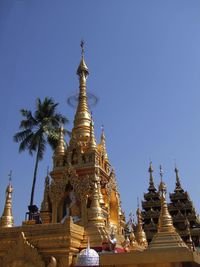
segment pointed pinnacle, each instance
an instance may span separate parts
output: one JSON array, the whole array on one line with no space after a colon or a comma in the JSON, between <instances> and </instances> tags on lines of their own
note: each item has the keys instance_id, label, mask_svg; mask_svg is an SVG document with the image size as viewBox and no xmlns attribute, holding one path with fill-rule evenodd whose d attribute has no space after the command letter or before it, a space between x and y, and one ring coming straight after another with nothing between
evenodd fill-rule
<instances>
[{"instance_id":1,"label":"pointed pinnacle","mask_svg":"<svg viewBox=\"0 0 200 267\"><path fill-rule=\"evenodd\" d=\"M183 191L183 189L182 189L179 175L179 171L177 167L175 167L176 179L176 183L175 192L179 191Z\"/></svg>"},{"instance_id":2,"label":"pointed pinnacle","mask_svg":"<svg viewBox=\"0 0 200 267\"><path fill-rule=\"evenodd\" d=\"M150 165L148 171L150 174L149 182L149 186L148 190L151 191L155 192L156 190L154 183L153 175L153 171L152 162L150 162Z\"/></svg>"},{"instance_id":3,"label":"pointed pinnacle","mask_svg":"<svg viewBox=\"0 0 200 267\"><path fill-rule=\"evenodd\" d=\"M84 59L84 50L85 52L84 47L84 41L82 40L80 45L81 47L81 56L82 54L81 60L79 66L77 70L77 75L79 75L81 77L83 74L83 72L86 78L89 74L89 71Z\"/></svg>"}]
</instances>

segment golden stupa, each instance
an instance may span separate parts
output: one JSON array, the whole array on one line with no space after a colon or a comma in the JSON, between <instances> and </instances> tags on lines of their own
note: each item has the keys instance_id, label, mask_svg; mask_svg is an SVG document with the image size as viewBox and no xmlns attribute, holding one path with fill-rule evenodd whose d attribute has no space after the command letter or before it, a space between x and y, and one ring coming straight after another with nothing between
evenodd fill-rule
<instances>
[{"instance_id":1,"label":"golden stupa","mask_svg":"<svg viewBox=\"0 0 200 267\"><path fill-rule=\"evenodd\" d=\"M6 190L5 206L0 221L0 267L63 267L80 265L92 266L90 257L97 258L99 254L98 265L103 266L161 267L200 266L200 256L194 249L191 242L189 247L185 244L173 226L172 220L166 203L164 182L160 184L161 206L158 232L149 245L143 228L142 213L138 206L137 215L138 221L136 231L132 229L130 236L125 238L125 218L121 206L120 196L117 186L115 173L110 164L107 152L104 128L102 131L100 143L97 143L94 132L94 123L87 102L86 81L89 75L89 71L84 58L84 50L82 45L82 58L77 70L77 74L79 78L79 98L70 140L67 146L64 137L64 128L60 129L59 143L53 155L53 168L47 175L45 182L44 194L39 213L40 221L32 219L24 221L21 226L15 227L12 212L12 189L11 180Z\"/></svg>"}]
</instances>

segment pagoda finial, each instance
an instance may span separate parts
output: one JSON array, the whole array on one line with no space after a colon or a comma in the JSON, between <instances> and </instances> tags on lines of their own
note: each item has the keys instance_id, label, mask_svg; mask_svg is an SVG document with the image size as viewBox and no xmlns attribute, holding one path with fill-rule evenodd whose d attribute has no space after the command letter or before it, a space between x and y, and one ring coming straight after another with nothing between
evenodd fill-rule
<instances>
[{"instance_id":1,"label":"pagoda finial","mask_svg":"<svg viewBox=\"0 0 200 267\"><path fill-rule=\"evenodd\" d=\"M88 139L90 135L90 129L91 117L87 101L86 84L86 80L89 74L89 71L84 59L84 43L85 42L81 41L81 54L82 54L80 63L77 70L77 74L79 77L79 92L78 103L74 121L74 126L72 132L72 138L70 142L71 145L72 141L73 140L75 144L79 143L83 145L83 144L87 143Z\"/></svg>"},{"instance_id":2,"label":"pagoda finial","mask_svg":"<svg viewBox=\"0 0 200 267\"><path fill-rule=\"evenodd\" d=\"M83 58L84 56L84 40L82 39L80 44L81 48L81 54Z\"/></svg>"},{"instance_id":3,"label":"pagoda finial","mask_svg":"<svg viewBox=\"0 0 200 267\"><path fill-rule=\"evenodd\" d=\"M137 214L137 223L136 238L139 245L146 248L148 245L147 238L146 240L146 235L143 229L142 216L142 214L138 203Z\"/></svg>"},{"instance_id":4,"label":"pagoda finial","mask_svg":"<svg viewBox=\"0 0 200 267\"><path fill-rule=\"evenodd\" d=\"M150 161L150 163L148 171L150 175L149 180L149 189L148 187L149 192L155 192L156 190L154 183L153 172L152 161Z\"/></svg>"},{"instance_id":5,"label":"pagoda finial","mask_svg":"<svg viewBox=\"0 0 200 267\"><path fill-rule=\"evenodd\" d=\"M104 156L105 159L108 160L108 158L106 146L105 134L104 130L104 126L102 124L101 129L101 142L102 152Z\"/></svg>"},{"instance_id":6,"label":"pagoda finial","mask_svg":"<svg viewBox=\"0 0 200 267\"><path fill-rule=\"evenodd\" d=\"M64 130L63 125L60 129L59 136L58 144L56 148L55 153L57 155L64 155L65 153L65 147L64 134Z\"/></svg>"},{"instance_id":7,"label":"pagoda finial","mask_svg":"<svg viewBox=\"0 0 200 267\"><path fill-rule=\"evenodd\" d=\"M89 71L84 59L84 51L85 53L84 46L84 40L81 40L80 47L81 45L81 61L77 70L77 75L82 76L83 74L84 73L86 77L89 75Z\"/></svg>"},{"instance_id":8,"label":"pagoda finial","mask_svg":"<svg viewBox=\"0 0 200 267\"><path fill-rule=\"evenodd\" d=\"M162 183L162 181L164 172L162 168L162 165L160 165L160 177Z\"/></svg>"},{"instance_id":9,"label":"pagoda finial","mask_svg":"<svg viewBox=\"0 0 200 267\"><path fill-rule=\"evenodd\" d=\"M179 171L176 165L175 166L175 171L174 169L176 176L176 184L174 192L175 190L175 192L179 191L183 191L181 184L179 175Z\"/></svg>"},{"instance_id":10,"label":"pagoda finial","mask_svg":"<svg viewBox=\"0 0 200 267\"><path fill-rule=\"evenodd\" d=\"M161 209L159 219L158 232L174 232L175 230L172 219L171 215L169 213L167 204L166 199L166 186L162 179L163 176L161 174L161 180L159 188L161 200Z\"/></svg>"},{"instance_id":11,"label":"pagoda finial","mask_svg":"<svg viewBox=\"0 0 200 267\"><path fill-rule=\"evenodd\" d=\"M13 188L11 182L12 176L12 172L11 170L8 176L9 176L9 183L6 190L6 197L4 209L2 216L0 220L0 227L13 227L14 223L14 221L12 213L12 196Z\"/></svg>"}]
</instances>

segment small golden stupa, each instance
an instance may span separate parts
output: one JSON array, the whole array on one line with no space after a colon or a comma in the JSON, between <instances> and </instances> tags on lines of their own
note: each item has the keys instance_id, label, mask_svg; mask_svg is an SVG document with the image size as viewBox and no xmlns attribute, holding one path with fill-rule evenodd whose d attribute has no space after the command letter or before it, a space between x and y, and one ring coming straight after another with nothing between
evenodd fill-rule
<instances>
[{"instance_id":1,"label":"small golden stupa","mask_svg":"<svg viewBox=\"0 0 200 267\"><path fill-rule=\"evenodd\" d=\"M4 228L5 227L13 227L14 225L14 219L12 213L12 196L13 188L11 182L11 173L9 174L10 178L9 179L9 183L6 190L6 197L4 209L3 213L0 220L0 227Z\"/></svg>"}]
</instances>

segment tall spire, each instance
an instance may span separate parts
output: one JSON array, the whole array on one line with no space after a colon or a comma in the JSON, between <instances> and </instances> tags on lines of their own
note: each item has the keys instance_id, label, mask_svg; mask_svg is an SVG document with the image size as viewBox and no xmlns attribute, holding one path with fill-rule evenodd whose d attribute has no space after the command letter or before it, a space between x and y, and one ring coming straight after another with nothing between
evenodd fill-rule
<instances>
[{"instance_id":1,"label":"tall spire","mask_svg":"<svg viewBox=\"0 0 200 267\"><path fill-rule=\"evenodd\" d=\"M106 149L106 144L105 137L104 128L102 124L101 130L102 128L101 135L101 142L102 152L104 156L105 159L108 160L107 150Z\"/></svg>"},{"instance_id":2,"label":"tall spire","mask_svg":"<svg viewBox=\"0 0 200 267\"><path fill-rule=\"evenodd\" d=\"M146 237L146 235L143 229L142 218L142 214L138 203L137 214L137 218L138 224L137 222L136 238L139 245L146 248L148 245Z\"/></svg>"},{"instance_id":3,"label":"tall spire","mask_svg":"<svg viewBox=\"0 0 200 267\"><path fill-rule=\"evenodd\" d=\"M74 121L74 127L72 131L72 139L75 139L76 142L84 142L88 141L88 137L90 136L90 130L91 116L89 110L87 101L86 84L86 80L89 74L89 71L84 59L84 43L85 42L81 41L81 46L82 54L80 63L77 70L77 74L79 77L79 93L78 104Z\"/></svg>"},{"instance_id":4,"label":"tall spire","mask_svg":"<svg viewBox=\"0 0 200 267\"><path fill-rule=\"evenodd\" d=\"M166 199L166 186L164 182L162 180L162 174L161 176L161 180L159 188L160 193L161 197L161 210L159 219L158 232L174 232L175 230L172 219L171 215L169 213L167 204Z\"/></svg>"},{"instance_id":5,"label":"tall spire","mask_svg":"<svg viewBox=\"0 0 200 267\"><path fill-rule=\"evenodd\" d=\"M12 213L12 192L13 190L11 182L12 170L9 175L9 183L6 190L6 197L4 209L2 216L0 220L0 227L13 227L14 223L14 221Z\"/></svg>"},{"instance_id":6,"label":"tall spire","mask_svg":"<svg viewBox=\"0 0 200 267\"><path fill-rule=\"evenodd\" d=\"M150 165L148 171L150 175L149 182L149 189L148 187L149 192L156 192L156 189L154 184L153 171L152 162L150 162Z\"/></svg>"},{"instance_id":7,"label":"tall spire","mask_svg":"<svg viewBox=\"0 0 200 267\"><path fill-rule=\"evenodd\" d=\"M58 144L56 148L55 153L57 155L64 155L65 153L65 147L64 134L64 130L63 125L60 129Z\"/></svg>"}]
</instances>

